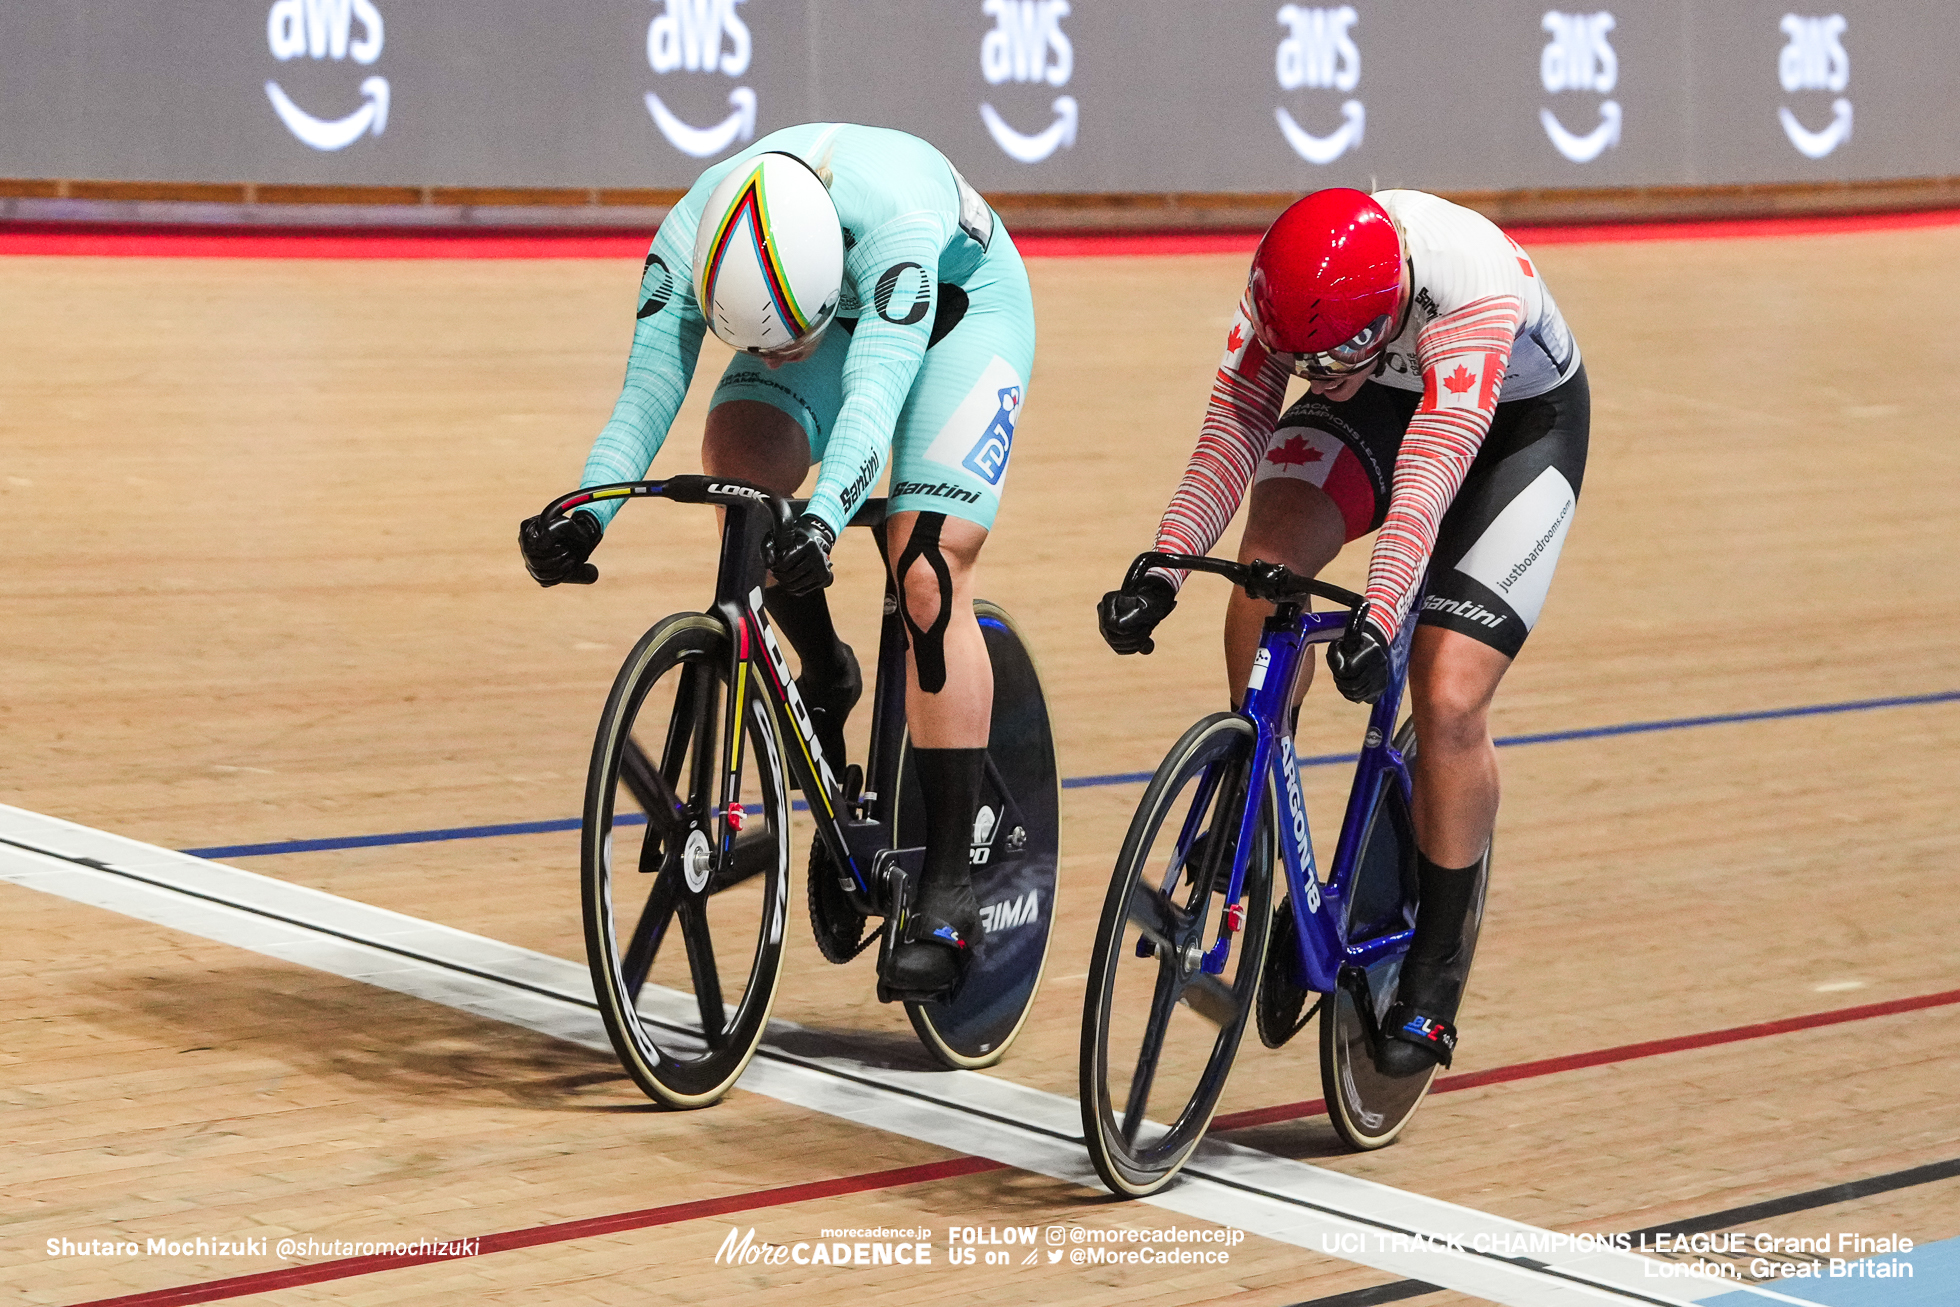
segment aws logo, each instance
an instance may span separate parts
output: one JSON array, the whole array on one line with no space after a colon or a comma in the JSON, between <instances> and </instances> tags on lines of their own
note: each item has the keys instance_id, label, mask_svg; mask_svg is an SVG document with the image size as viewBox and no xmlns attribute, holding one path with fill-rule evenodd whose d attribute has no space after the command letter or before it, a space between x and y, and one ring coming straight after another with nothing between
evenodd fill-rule
<instances>
[{"instance_id":1,"label":"aws logo","mask_svg":"<svg viewBox=\"0 0 1960 1307\"><path fill-rule=\"evenodd\" d=\"M1349 4L1334 8L1306 8L1288 3L1277 11L1277 20L1289 33L1278 44L1275 70L1280 89L1290 91L1302 88L1331 89L1344 93L1355 91L1361 75L1361 55L1350 33L1359 21L1357 10ZM1285 106L1275 107L1276 122L1287 142L1300 157L1315 165L1327 165L1362 143L1366 111L1361 101L1349 97L1340 106L1342 125L1323 136L1312 135L1299 124Z\"/></svg>"},{"instance_id":2,"label":"aws logo","mask_svg":"<svg viewBox=\"0 0 1960 1307\"><path fill-rule=\"evenodd\" d=\"M386 37L382 16L371 0L275 0L268 13L267 34L270 51L281 64L300 57L339 62L351 57L357 65L372 66L379 58ZM321 119L300 108L275 79L265 82L265 90L277 115L295 137L316 150L337 152L367 134L382 135L387 123L390 89L386 79L377 75L362 80L359 89L365 103L342 119Z\"/></svg>"},{"instance_id":3,"label":"aws logo","mask_svg":"<svg viewBox=\"0 0 1960 1307\"><path fill-rule=\"evenodd\" d=\"M1608 37L1617 24L1613 14L1605 11L1588 14L1551 11L1544 14L1540 26L1551 38L1540 54L1541 83L1548 94L1575 91L1608 94L1617 87L1618 59ZM1579 163L1590 162L1621 141L1622 109L1615 99L1607 99L1599 104L1599 124L1581 135L1567 129L1549 107L1540 107L1540 121L1551 143L1566 159Z\"/></svg>"},{"instance_id":4,"label":"aws logo","mask_svg":"<svg viewBox=\"0 0 1960 1307\"><path fill-rule=\"evenodd\" d=\"M1778 56L1779 81L1787 94L1805 90L1844 91L1848 86L1850 62L1841 40L1847 29L1847 20L1840 13L1815 18L1786 13L1780 21L1780 31L1791 39ZM1854 106L1840 94L1832 103L1833 117L1825 127L1812 133L1788 106L1779 107L1779 119L1794 148L1810 159L1822 159L1851 138Z\"/></svg>"},{"instance_id":5,"label":"aws logo","mask_svg":"<svg viewBox=\"0 0 1960 1307\"><path fill-rule=\"evenodd\" d=\"M982 13L994 19L996 26L983 37L981 48L982 75L991 87L1010 82L1065 87L1073 73L1073 45L1060 23L1072 12L1069 0L982 0ZM1079 110L1074 96L1060 95L1049 104L1056 117L1047 127L1027 135L1012 127L990 102L983 101L978 112L995 143L1009 156L1022 163L1034 164L1075 143Z\"/></svg>"},{"instance_id":6,"label":"aws logo","mask_svg":"<svg viewBox=\"0 0 1960 1307\"><path fill-rule=\"evenodd\" d=\"M652 0L663 10L650 21L646 42L647 63L656 77L682 72L742 78L750 67L754 47L750 30L735 11L746 0ZM699 129L679 117L652 90L645 93L644 102L659 131L673 147L690 156L703 158L721 154L738 142L753 139L758 101L753 88L738 84L726 97L732 112L720 122Z\"/></svg>"}]
</instances>

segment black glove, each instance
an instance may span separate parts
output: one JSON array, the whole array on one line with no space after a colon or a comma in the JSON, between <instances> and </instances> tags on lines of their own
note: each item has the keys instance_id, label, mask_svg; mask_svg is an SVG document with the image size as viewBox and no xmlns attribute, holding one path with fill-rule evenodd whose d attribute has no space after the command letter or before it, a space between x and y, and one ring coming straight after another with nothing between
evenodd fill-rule
<instances>
[{"instance_id":1,"label":"black glove","mask_svg":"<svg viewBox=\"0 0 1960 1307\"><path fill-rule=\"evenodd\" d=\"M765 539L763 547L764 564L791 596L801 596L829 586L834 578L829 554L836 540L835 533L824 520L806 511L788 525L778 529Z\"/></svg>"},{"instance_id":2,"label":"black glove","mask_svg":"<svg viewBox=\"0 0 1960 1307\"><path fill-rule=\"evenodd\" d=\"M1097 608L1099 626L1102 636L1117 654L1152 653L1155 647L1150 633L1176 606L1176 592L1169 582L1158 576L1146 575L1133 589L1109 591L1104 595Z\"/></svg>"},{"instance_id":3,"label":"black glove","mask_svg":"<svg viewBox=\"0 0 1960 1307\"><path fill-rule=\"evenodd\" d=\"M1327 662L1337 688L1351 702L1373 704L1387 689L1390 672L1390 660L1388 640L1368 617L1364 607L1348 625L1342 637L1328 647Z\"/></svg>"},{"instance_id":4,"label":"black glove","mask_svg":"<svg viewBox=\"0 0 1960 1307\"><path fill-rule=\"evenodd\" d=\"M598 578L597 568L586 561L603 537L603 528L595 515L580 510L546 524L537 515L527 519L520 524L519 542L528 572L542 587L549 587L560 583L591 584Z\"/></svg>"}]
</instances>

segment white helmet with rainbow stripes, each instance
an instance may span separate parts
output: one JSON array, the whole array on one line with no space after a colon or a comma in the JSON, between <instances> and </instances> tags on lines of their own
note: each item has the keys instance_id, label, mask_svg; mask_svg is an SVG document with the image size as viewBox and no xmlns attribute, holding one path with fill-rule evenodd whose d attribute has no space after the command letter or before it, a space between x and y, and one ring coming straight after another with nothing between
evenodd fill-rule
<instances>
[{"instance_id":1,"label":"white helmet with rainbow stripes","mask_svg":"<svg viewBox=\"0 0 1960 1307\"><path fill-rule=\"evenodd\" d=\"M697 301L714 335L733 348L758 355L795 352L821 334L836 312L841 286L844 250L841 223L825 184L804 160L786 153L768 152L740 162L712 189L697 230L694 253L694 279Z\"/></svg>"}]
</instances>

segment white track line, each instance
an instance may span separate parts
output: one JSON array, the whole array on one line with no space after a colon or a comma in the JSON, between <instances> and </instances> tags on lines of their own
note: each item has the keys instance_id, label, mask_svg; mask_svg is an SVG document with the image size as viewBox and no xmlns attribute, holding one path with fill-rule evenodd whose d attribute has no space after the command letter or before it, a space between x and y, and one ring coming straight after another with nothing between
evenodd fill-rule
<instances>
[{"instance_id":1,"label":"white track line","mask_svg":"<svg viewBox=\"0 0 1960 1307\"><path fill-rule=\"evenodd\" d=\"M0 804L0 879L607 1052L611 1051L583 966L452 928ZM1773 1302L1805 1301L1734 1282L1694 1282L1685 1298L1659 1273L1664 1264L1626 1252L1558 1249L1551 1231L1220 1141L1209 1140L1179 1182L1149 1201L1159 1207L1516 1307L1554 1307L1578 1301L1680 1305L1738 1288ZM1092 1188L1099 1187L1082 1145L1076 1101L979 1073L890 1071L840 1056L800 1056L782 1046L799 1028L778 1021L740 1086L797 1106ZM1475 1250L1479 1237L1515 1248L1554 1247L1536 1254L1503 1256ZM1323 1241L1358 1233L1363 1250L1329 1253Z\"/></svg>"}]
</instances>

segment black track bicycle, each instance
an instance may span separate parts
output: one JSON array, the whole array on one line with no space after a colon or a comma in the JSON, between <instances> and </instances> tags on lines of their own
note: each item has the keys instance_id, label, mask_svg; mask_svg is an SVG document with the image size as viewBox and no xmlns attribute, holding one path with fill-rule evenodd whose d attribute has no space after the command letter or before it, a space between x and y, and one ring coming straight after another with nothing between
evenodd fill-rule
<instances>
[{"instance_id":1,"label":"black track bicycle","mask_svg":"<svg viewBox=\"0 0 1960 1307\"><path fill-rule=\"evenodd\" d=\"M736 479L687 475L587 488L551 501L542 514L547 522L600 499L658 498L727 509L713 607L666 617L640 638L616 677L596 733L581 824L583 930L599 1008L620 1062L649 1097L674 1108L707 1107L732 1087L762 1042L779 983L790 900L792 782L805 798L816 832L806 897L820 952L841 964L878 942L882 955L895 945L923 863L924 808L909 755L905 718L905 638L888 566L866 763L838 770L822 749L764 610L761 540L803 506ZM944 1000L905 1004L918 1037L942 1064L967 1070L997 1063L1022 1028L1040 982L1050 936L1058 862L1059 777L1047 704L1026 642L1003 608L975 601L996 684L988 756L969 856L985 929L956 991ZM886 500L869 500L850 525L869 527L884 554Z\"/></svg>"}]
</instances>

